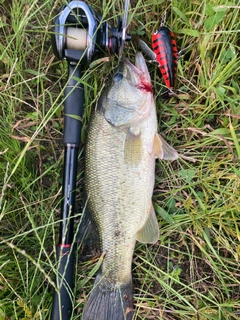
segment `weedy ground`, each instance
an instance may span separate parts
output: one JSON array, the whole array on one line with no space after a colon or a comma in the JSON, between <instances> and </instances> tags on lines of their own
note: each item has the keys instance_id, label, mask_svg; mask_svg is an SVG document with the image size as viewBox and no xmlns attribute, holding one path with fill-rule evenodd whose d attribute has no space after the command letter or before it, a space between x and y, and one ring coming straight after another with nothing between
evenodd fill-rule
<instances>
[{"instance_id":1,"label":"weedy ground","mask_svg":"<svg viewBox=\"0 0 240 320\"><path fill-rule=\"evenodd\" d=\"M184 157L172 163L157 161L155 189L153 199L161 233L159 242L152 246L137 244L133 262L134 300L136 312L135 319L210 319L240 319L240 313L240 113L239 76L240 72L239 1L212 0L208 1L144 1L131 1L129 16L129 30L133 41L126 45L124 55L133 60L139 37L150 45L152 33L159 28L163 13L167 12L166 24L174 31L179 49L192 44L190 51L179 61L175 95L168 101L161 101L161 92L165 90L163 81L156 65L149 64L161 133ZM55 60L51 47L51 27L54 15L65 1L15 1L0 0L0 7L0 224L0 319L48 319L51 309L55 263L55 246L57 242L60 212L63 154L62 136L63 124L63 91L67 77L67 62ZM85 85L85 107L83 123L82 148L84 143L90 116L108 75L112 73L119 58L115 55L91 68L87 66L83 79ZM76 274L74 319L79 317L92 286L98 258L100 253L91 251L90 257L84 257L79 247ZM90 2L94 9L102 13L104 21L108 20L112 26L117 26L117 15L122 15L124 3L118 0ZM82 151L79 158L76 222L80 220L81 212L80 202L83 179Z\"/></svg>"}]
</instances>

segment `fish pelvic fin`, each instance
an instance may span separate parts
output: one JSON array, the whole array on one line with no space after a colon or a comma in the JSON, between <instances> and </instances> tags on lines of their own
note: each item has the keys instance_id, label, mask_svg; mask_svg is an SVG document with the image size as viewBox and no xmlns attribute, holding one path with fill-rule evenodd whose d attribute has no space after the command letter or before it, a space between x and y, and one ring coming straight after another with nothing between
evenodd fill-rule
<instances>
[{"instance_id":1,"label":"fish pelvic fin","mask_svg":"<svg viewBox=\"0 0 240 320\"><path fill-rule=\"evenodd\" d=\"M144 243L148 243L152 244L156 243L159 239L159 227L155 212L155 211L152 204L150 214L145 224L142 229L139 230L136 235L136 238L139 242Z\"/></svg>"},{"instance_id":2,"label":"fish pelvic fin","mask_svg":"<svg viewBox=\"0 0 240 320\"><path fill-rule=\"evenodd\" d=\"M110 282L99 274L95 281L94 287L85 306L83 311L82 320L133 320L133 303L132 282L125 284L118 283L114 283Z\"/></svg>"},{"instance_id":3,"label":"fish pelvic fin","mask_svg":"<svg viewBox=\"0 0 240 320\"><path fill-rule=\"evenodd\" d=\"M179 156L176 150L171 146L158 134L156 134L154 138L154 151L157 158L164 160L173 160L171 161L178 159Z\"/></svg>"}]
</instances>

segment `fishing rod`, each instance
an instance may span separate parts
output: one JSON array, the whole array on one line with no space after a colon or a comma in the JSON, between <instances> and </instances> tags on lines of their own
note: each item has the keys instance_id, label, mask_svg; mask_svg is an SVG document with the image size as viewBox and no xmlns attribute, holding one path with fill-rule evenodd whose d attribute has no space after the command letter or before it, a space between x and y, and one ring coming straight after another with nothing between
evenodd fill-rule
<instances>
[{"instance_id":1,"label":"fishing rod","mask_svg":"<svg viewBox=\"0 0 240 320\"><path fill-rule=\"evenodd\" d=\"M84 87L81 81L84 67L105 54L116 54L123 47L125 40L130 40L130 37L123 28L121 19L118 20L118 26L113 28L97 14L91 6L82 1L71 1L67 5L63 5L54 21L54 31L52 35L52 46L55 56L60 60L66 60L68 63L68 75L67 84L64 93L64 131L63 135L64 149L63 183L62 190L61 213L60 224L59 241L56 248L57 269L55 283L55 289L51 314L51 320L66 320L71 319L74 299L73 293L74 279L74 263L75 253L73 241L74 227L75 193L78 162L78 156L81 140L82 120L84 105Z\"/></svg>"}]
</instances>

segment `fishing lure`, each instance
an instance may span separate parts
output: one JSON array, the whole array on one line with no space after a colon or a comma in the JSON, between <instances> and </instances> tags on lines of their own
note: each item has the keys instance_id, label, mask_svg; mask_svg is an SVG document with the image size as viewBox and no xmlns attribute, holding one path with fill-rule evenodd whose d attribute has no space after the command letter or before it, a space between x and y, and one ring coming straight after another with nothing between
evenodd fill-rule
<instances>
[{"instance_id":1,"label":"fishing lure","mask_svg":"<svg viewBox=\"0 0 240 320\"><path fill-rule=\"evenodd\" d=\"M159 66L160 71L163 77L164 81L166 85L169 90L168 95L172 93L172 89L173 89L176 78L177 70L177 63L179 56L178 52L175 38L173 32L169 28L165 26L161 26L160 29L155 32L152 36L152 51L144 41L139 40L139 45L142 50L148 55L152 62L157 62Z\"/></svg>"},{"instance_id":2,"label":"fishing lure","mask_svg":"<svg viewBox=\"0 0 240 320\"><path fill-rule=\"evenodd\" d=\"M165 26L161 26L160 29L155 32L152 36L152 48L155 55L155 58L159 65L159 68L162 75L165 83L168 89L171 90L173 89L176 78L177 70L178 51L174 34L170 29Z\"/></svg>"}]
</instances>

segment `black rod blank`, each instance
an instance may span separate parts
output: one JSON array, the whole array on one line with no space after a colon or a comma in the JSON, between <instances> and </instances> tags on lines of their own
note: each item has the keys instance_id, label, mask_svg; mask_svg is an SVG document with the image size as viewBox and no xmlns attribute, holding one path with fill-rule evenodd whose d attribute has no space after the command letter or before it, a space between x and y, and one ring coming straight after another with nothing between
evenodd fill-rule
<instances>
[{"instance_id":1,"label":"black rod blank","mask_svg":"<svg viewBox=\"0 0 240 320\"><path fill-rule=\"evenodd\" d=\"M82 119L84 100L83 84L79 82L82 74L81 67L74 64L69 63L68 68L68 82L65 91L64 114L64 136L63 140L65 145L63 183L62 192L61 214L60 227L59 243L56 250L57 260L57 271L55 283L56 285L53 301L51 320L66 320L71 318L73 303L73 291L74 256L73 233L75 202L76 179L77 175L78 157L79 146L81 141Z\"/></svg>"}]
</instances>

